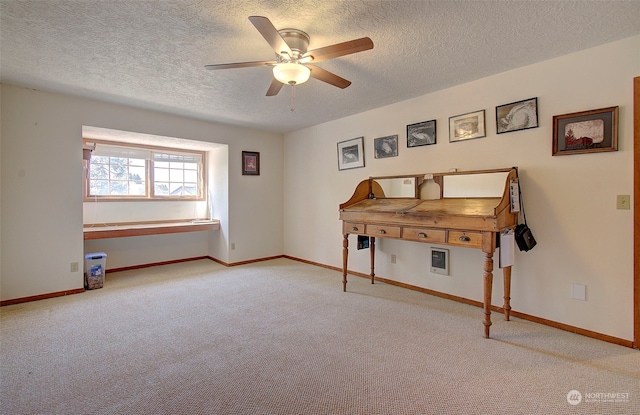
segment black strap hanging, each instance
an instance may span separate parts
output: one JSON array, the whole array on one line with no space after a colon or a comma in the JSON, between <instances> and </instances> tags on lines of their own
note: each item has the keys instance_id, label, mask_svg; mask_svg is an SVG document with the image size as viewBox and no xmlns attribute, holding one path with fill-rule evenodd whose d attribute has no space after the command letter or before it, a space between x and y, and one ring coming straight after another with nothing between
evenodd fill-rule
<instances>
[{"instance_id":1,"label":"black strap hanging","mask_svg":"<svg viewBox=\"0 0 640 415\"><path fill-rule=\"evenodd\" d=\"M514 233L514 238L520 250L526 252L530 250L536 246L537 242L534 237L530 229L527 224L525 211L519 178L518 179L518 189L520 204L520 209L524 223L522 224L517 224ZM516 177L517 175L517 168L516 170Z\"/></svg>"}]
</instances>

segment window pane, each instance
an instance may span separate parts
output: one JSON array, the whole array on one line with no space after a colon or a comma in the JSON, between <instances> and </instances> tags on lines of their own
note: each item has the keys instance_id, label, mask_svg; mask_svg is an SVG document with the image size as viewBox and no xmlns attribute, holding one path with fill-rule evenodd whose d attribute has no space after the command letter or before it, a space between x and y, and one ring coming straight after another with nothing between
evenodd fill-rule
<instances>
[{"instance_id":1,"label":"window pane","mask_svg":"<svg viewBox=\"0 0 640 415\"><path fill-rule=\"evenodd\" d=\"M184 167L184 163L180 162L171 162L170 164L170 168L175 169L183 169Z\"/></svg>"},{"instance_id":2,"label":"window pane","mask_svg":"<svg viewBox=\"0 0 640 415\"><path fill-rule=\"evenodd\" d=\"M110 166L110 179L113 180L118 180L127 179L128 177L128 169L126 165L124 165L116 163L112 163Z\"/></svg>"},{"instance_id":3,"label":"window pane","mask_svg":"<svg viewBox=\"0 0 640 415\"><path fill-rule=\"evenodd\" d=\"M184 178L185 182L191 182L196 183L197 181L198 176L197 171L189 170L185 170L184 173Z\"/></svg>"},{"instance_id":4,"label":"window pane","mask_svg":"<svg viewBox=\"0 0 640 415\"><path fill-rule=\"evenodd\" d=\"M168 182L169 180L169 171L168 169L160 168L155 168L154 171L154 180L157 182Z\"/></svg>"},{"instance_id":5,"label":"window pane","mask_svg":"<svg viewBox=\"0 0 640 415\"><path fill-rule=\"evenodd\" d=\"M168 168L169 167L169 163L167 162L163 162L155 161L154 164L155 168L156 167Z\"/></svg>"},{"instance_id":6,"label":"window pane","mask_svg":"<svg viewBox=\"0 0 640 415\"><path fill-rule=\"evenodd\" d=\"M146 187L144 183L145 182L139 183L138 183L131 181L133 182L129 182L129 195L144 196L146 193Z\"/></svg>"},{"instance_id":7,"label":"window pane","mask_svg":"<svg viewBox=\"0 0 640 415\"><path fill-rule=\"evenodd\" d=\"M184 163L184 169L187 170L197 170L198 166L198 164L196 163Z\"/></svg>"},{"instance_id":8,"label":"window pane","mask_svg":"<svg viewBox=\"0 0 640 415\"><path fill-rule=\"evenodd\" d=\"M155 195L160 196L165 196L169 195L169 184L167 183L160 183L156 182L154 187L154 191Z\"/></svg>"},{"instance_id":9,"label":"window pane","mask_svg":"<svg viewBox=\"0 0 640 415\"><path fill-rule=\"evenodd\" d=\"M133 166L140 166L144 167L146 164L146 160L142 159L129 159L129 164Z\"/></svg>"},{"instance_id":10,"label":"window pane","mask_svg":"<svg viewBox=\"0 0 640 415\"><path fill-rule=\"evenodd\" d=\"M92 160L92 162L90 166L90 177L92 180L99 179L107 179L109 176L108 164L106 167L104 164L94 164Z\"/></svg>"},{"instance_id":11,"label":"window pane","mask_svg":"<svg viewBox=\"0 0 640 415\"><path fill-rule=\"evenodd\" d=\"M113 195L127 195L128 193L128 182L126 181L111 181L111 189L110 194Z\"/></svg>"},{"instance_id":12,"label":"window pane","mask_svg":"<svg viewBox=\"0 0 640 415\"><path fill-rule=\"evenodd\" d=\"M183 170L171 169L170 172L170 182L180 182L180 185L183 180L184 180L183 176L184 178Z\"/></svg>"},{"instance_id":13,"label":"window pane","mask_svg":"<svg viewBox=\"0 0 640 415\"><path fill-rule=\"evenodd\" d=\"M129 168L129 179L132 180L136 181L136 183L144 182L146 173L146 171L144 167L133 167L133 166Z\"/></svg>"},{"instance_id":14,"label":"window pane","mask_svg":"<svg viewBox=\"0 0 640 415\"><path fill-rule=\"evenodd\" d=\"M109 157L101 156L93 156L92 154L91 159L91 163L97 163L108 164L109 162Z\"/></svg>"},{"instance_id":15,"label":"window pane","mask_svg":"<svg viewBox=\"0 0 640 415\"><path fill-rule=\"evenodd\" d=\"M109 184L108 180L92 180L91 183L90 190L90 194L93 195L105 195L109 194Z\"/></svg>"},{"instance_id":16,"label":"window pane","mask_svg":"<svg viewBox=\"0 0 640 415\"><path fill-rule=\"evenodd\" d=\"M184 194L187 195L193 196L197 196L197 184L195 183L185 183L184 186Z\"/></svg>"}]
</instances>

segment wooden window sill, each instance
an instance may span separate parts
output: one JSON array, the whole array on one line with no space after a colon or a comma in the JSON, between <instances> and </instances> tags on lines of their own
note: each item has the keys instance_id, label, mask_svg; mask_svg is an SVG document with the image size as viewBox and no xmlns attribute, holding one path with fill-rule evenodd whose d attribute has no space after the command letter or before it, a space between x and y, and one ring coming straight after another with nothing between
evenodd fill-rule
<instances>
[{"instance_id":1,"label":"wooden window sill","mask_svg":"<svg viewBox=\"0 0 640 415\"><path fill-rule=\"evenodd\" d=\"M84 240L89 240L114 238L166 234L218 230L220 227L220 221L216 219L201 221L203 220L190 221L160 221L148 222L126 223L100 224L85 224L83 230L84 236Z\"/></svg>"}]
</instances>

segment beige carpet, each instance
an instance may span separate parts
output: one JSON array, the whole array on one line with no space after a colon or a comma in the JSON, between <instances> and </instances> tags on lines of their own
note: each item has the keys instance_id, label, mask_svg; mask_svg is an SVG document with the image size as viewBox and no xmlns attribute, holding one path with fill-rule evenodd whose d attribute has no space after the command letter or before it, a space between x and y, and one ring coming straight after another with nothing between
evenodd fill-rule
<instances>
[{"instance_id":1,"label":"beige carpet","mask_svg":"<svg viewBox=\"0 0 640 415\"><path fill-rule=\"evenodd\" d=\"M0 410L4 414L444 414L640 414L640 352L522 320L504 321L494 312L491 340L482 338L482 309L388 285L351 276L347 293L343 293L339 272L284 259L227 268L208 260L107 274L105 288L60 298L0 308L1 350ZM568 403L567 394L574 389L573 397L583 399L576 406Z\"/></svg>"}]
</instances>

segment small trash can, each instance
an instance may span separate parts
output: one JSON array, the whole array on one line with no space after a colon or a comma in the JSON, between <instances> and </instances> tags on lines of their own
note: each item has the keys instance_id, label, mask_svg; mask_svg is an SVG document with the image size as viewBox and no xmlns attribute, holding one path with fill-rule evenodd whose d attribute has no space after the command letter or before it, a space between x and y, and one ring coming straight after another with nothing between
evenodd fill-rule
<instances>
[{"instance_id":1,"label":"small trash can","mask_svg":"<svg viewBox=\"0 0 640 415\"><path fill-rule=\"evenodd\" d=\"M104 277L106 270L106 260L107 254L103 252L85 253L85 271L84 275L85 279L85 288L90 290L102 288L104 284Z\"/></svg>"}]
</instances>

